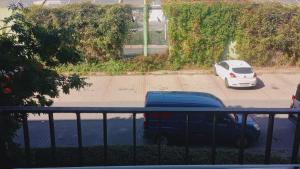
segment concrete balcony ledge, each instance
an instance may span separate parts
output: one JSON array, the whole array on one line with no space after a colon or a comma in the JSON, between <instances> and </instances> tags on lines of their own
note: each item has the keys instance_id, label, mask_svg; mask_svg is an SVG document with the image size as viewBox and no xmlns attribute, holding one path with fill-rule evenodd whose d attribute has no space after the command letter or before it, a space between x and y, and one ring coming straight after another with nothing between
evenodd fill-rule
<instances>
[{"instance_id":1,"label":"concrete balcony ledge","mask_svg":"<svg viewBox=\"0 0 300 169\"><path fill-rule=\"evenodd\" d=\"M158 165L154 166L148 165L150 166L107 166L89 167L75 167L49 168L34 168L37 169L298 169L300 168L300 164L296 164L298 165L164 165L160 166ZM18 168L16 169L20 169L22 168Z\"/></svg>"}]
</instances>

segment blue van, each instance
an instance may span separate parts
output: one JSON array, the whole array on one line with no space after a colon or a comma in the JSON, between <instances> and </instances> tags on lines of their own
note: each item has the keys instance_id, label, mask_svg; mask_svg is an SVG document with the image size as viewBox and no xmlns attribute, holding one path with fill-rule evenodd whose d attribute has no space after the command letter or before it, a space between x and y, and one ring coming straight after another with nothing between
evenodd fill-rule
<instances>
[{"instance_id":1,"label":"blue van","mask_svg":"<svg viewBox=\"0 0 300 169\"><path fill-rule=\"evenodd\" d=\"M144 136L156 143L167 144L176 144L184 142L186 121L185 113L144 113ZM146 96L145 107L190 107L225 108L225 106L221 100L213 95L207 93L197 92L180 92L150 91ZM241 141L241 135L242 117L241 115L232 113L233 114L218 114L216 117L216 143L226 143L233 144L240 147ZM212 138L213 117L213 113L191 113L189 116L189 139L190 143L195 144L210 142ZM249 116L247 119L247 124L244 145L248 146L257 140L260 134L260 129L257 123Z\"/></svg>"}]
</instances>

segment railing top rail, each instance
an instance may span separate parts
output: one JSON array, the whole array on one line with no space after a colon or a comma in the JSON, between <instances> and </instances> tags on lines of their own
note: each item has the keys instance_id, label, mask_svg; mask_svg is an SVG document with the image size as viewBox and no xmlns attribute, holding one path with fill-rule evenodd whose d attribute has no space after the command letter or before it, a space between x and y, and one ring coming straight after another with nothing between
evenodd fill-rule
<instances>
[{"instance_id":1,"label":"railing top rail","mask_svg":"<svg viewBox=\"0 0 300 169\"><path fill-rule=\"evenodd\" d=\"M0 112L7 112L30 113L78 113L76 112L83 113L148 113L169 112L178 113L182 112L187 113L195 113L199 112L208 113L212 112L221 113L236 113L259 114L286 114L291 113L300 114L300 108L291 109L289 108L211 108L189 107L48 107L26 106L0 106Z\"/></svg>"}]
</instances>

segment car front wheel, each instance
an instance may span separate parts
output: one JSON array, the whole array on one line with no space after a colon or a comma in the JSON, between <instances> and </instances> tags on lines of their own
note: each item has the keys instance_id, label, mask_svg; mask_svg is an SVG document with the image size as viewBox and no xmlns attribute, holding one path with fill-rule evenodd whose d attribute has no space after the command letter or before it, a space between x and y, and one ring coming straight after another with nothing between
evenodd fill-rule
<instances>
[{"instance_id":1,"label":"car front wheel","mask_svg":"<svg viewBox=\"0 0 300 169\"><path fill-rule=\"evenodd\" d=\"M214 68L214 72L215 76L218 76L215 66Z\"/></svg>"},{"instance_id":2,"label":"car front wheel","mask_svg":"<svg viewBox=\"0 0 300 169\"><path fill-rule=\"evenodd\" d=\"M228 82L227 77L225 80L225 84L226 88L230 88L230 86Z\"/></svg>"}]
</instances>

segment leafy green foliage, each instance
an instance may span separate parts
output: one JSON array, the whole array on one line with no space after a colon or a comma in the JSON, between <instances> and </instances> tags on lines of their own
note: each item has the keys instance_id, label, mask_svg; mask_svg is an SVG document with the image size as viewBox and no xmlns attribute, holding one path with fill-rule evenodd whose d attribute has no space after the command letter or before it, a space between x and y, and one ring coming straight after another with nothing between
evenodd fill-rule
<instances>
[{"instance_id":1,"label":"leafy green foliage","mask_svg":"<svg viewBox=\"0 0 300 169\"><path fill-rule=\"evenodd\" d=\"M242 58L256 65L279 65L294 64L299 58L300 54L300 8L291 6L283 6L279 4L260 4L258 5L249 5L245 6L242 12L237 29L238 31L236 38L238 43L237 48Z\"/></svg>"},{"instance_id":2,"label":"leafy green foliage","mask_svg":"<svg viewBox=\"0 0 300 169\"><path fill-rule=\"evenodd\" d=\"M61 28L68 29L73 29L76 33L77 42L76 47L87 60L102 60L106 61L112 59L118 58L121 56L125 40L129 32L129 29L132 23L132 15L131 8L127 6L115 5L96 5L88 3L76 4L68 5L56 8L46 8L32 7L25 13L26 17L36 25L40 25L47 29L57 29ZM67 40L74 37L73 36L63 36Z\"/></svg>"},{"instance_id":3,"label":"leafy green foliage","mask_svg":"<svg viewBox=\"0 0 300 169\"><path fill-rule=\"evenodd\" d=\"M169 34L170 56L172 61L176 64L180 66L187 63L192 64L209 65L226 57L225 49L230 41L237 41L237 52L241 58L255 65L277 65L296 64L299 58L300 43L300 7L291 5L289 6L273 3L261 3L257 4L249 3L229 3L225 1L221 2L203 2L199 0L199 2L194 2L186 0L179 1L168 1L164 5L164 10L169 20Z\"/></svg>"},{"instance_id":4,"label":"leafy green foliage","mask_svg":"<svg viewBox=\"0 0 300 169\"><path fill-rule=\"evenodd\" d=\"M107 74L114 75L123 74L129 72L146 72L159 70L166 69L166 70L171 69L177 69L171 66L173 65L168 61L168 56L166 55L154 55L146 57L142 56L138 56L130 59L126 59L118 60L112 59L108 61L101 63L90 62L77 64L76 65L70 64L66 64L53 68L57 71L61 73L75 73L75 72L79 74L84 75L102 72Z\"/></svg>"},{"instance_id":5,"label":"leafy green foliage","mask_svg":"<svg viewBox=\"0 0 300 169\"><path fill-rule=\"evenodd\" d=\"M61 75L52 69L55 66L66 63L76 63L80 60L80 56L75 46L77 40L74 35L74 31L68 28L50 28L46 29L39 25L33 25L22 13L24 11L17 6L12 6L13 10L13 14L4 20L5 25L1 28L0 37L0 106L10 106L29 105L50 106L53 102L50 98L58 97L60 89L65 93L69 93L69 89L79 89L87 85L84 79L75 74L68 76ZM16 130L19 126L22 119L21 114L0 115L0 124L5 127L0 127L0 146L7 144L13 144L12 140Z\"/></svg>"},{"instance_id":6,"label":"leafy green foliage","mask_svg":"<svg viewBox=\"0 0 300 169\"><path fill-rule=\"evenodd\" d=\"M226 44L230 42L234 37L236 29L235 29L240 13L240 5L236 4L230 4L214 3L210 4L200 3L168 3L164 5L165 13L169 20L168 25L168 34L170 49L170 56L172 61L176 64L180 65L188 63L200 65L211 65L215 60L220 60L225 49Z\"/></svg>"}]
</instances>

